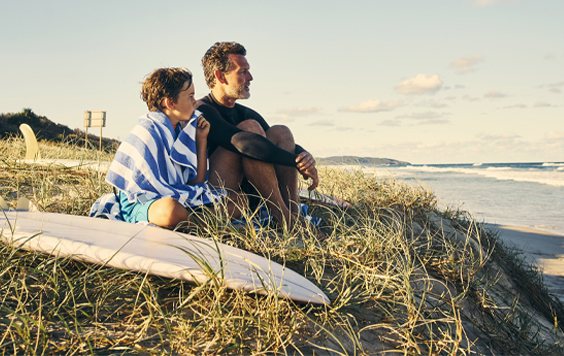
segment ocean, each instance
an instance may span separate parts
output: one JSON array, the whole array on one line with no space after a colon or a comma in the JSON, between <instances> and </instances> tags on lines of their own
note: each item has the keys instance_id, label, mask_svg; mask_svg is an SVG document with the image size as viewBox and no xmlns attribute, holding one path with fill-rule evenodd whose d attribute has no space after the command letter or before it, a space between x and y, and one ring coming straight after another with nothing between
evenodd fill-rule
<instances>
[{"instance_id":1,"label":"ocean","mask_svg":"<svg viewBox=\"0 0 564 356\"><path fill-rule=\"evenodd\" d=\"M470 212L479 222L535 228L564 236L564 162L542 162L540 163L501 163L467 164L439 164L396 166L366 166L362 169L369 174L374 174L377 179L393 177L411 184L431 188L439 199L440 205L456 208Z\"/></svg>"}]
</instances>

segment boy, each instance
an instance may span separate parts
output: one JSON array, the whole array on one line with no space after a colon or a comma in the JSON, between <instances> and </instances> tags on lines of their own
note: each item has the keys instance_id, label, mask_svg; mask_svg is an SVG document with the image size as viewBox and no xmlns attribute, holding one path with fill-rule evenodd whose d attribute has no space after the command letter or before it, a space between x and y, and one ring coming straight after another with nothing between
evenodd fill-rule
<instances>
[{"instance_id":1,"label":"boy","mask_svg":"<svg viewBox=\"0 0 564 356\"><path fill-rule=\"evenodd\" d=\"M141 95L148 107L149 113L140 119L138 123L120 146L106 176L106 181L119 190L118 197L121 215L125 221L133 223L148 222L166 228L173 229L181 222L188 220L190 214L187 208L203 206L218 200L219 192L210 190L207 184L207 137L210 125L196 109L195 91L191 72L184 68L159 68L149 75L144 82Z\"/></svg>"}]
</instances>

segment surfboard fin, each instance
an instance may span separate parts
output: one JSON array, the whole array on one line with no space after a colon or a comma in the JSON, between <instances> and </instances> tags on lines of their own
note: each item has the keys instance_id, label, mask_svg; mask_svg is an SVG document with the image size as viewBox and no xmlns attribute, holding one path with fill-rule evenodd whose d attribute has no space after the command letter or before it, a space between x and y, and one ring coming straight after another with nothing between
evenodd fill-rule
<instances>
[{"instance_id":1,"label":"surfboard fin","mask_svg":"<svg viewBox=\"0 0 564 356\"><path fill-rule=\"evenodd\" d=\"M25 159L33 160L37 160L41 159L41 155L39 149L36 137L32 129L29 125L25 124L20 124L19 128L23 135L26 143L26 154Z\"/></svg>"}]
</instances>

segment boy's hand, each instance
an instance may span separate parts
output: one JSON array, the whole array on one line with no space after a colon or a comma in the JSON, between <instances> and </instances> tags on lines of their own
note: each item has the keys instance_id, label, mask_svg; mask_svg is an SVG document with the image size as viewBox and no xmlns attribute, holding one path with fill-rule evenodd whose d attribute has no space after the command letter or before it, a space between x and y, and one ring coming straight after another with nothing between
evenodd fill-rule
<instances>
[{"instance_id":1,"label":"boy's hand","mask_svg":"<svg viewBox=\"0 0 564 356\"><path fill-rule=\"evenodd\" d=\"M208 121L201 115L197 118L196 134L197 138L204 139L206 139L208 135L210 129L210 125Z\"/></svg>"}]
</instances>

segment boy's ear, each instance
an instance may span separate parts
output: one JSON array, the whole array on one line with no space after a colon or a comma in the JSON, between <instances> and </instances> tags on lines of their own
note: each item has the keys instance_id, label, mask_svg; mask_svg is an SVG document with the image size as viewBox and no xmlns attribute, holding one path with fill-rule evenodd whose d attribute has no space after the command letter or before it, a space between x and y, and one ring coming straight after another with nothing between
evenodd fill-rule
<instances>
[{"instance_id":1,"label":"boy's ear","mask_svg":"<svg viewBox=\"0 0 564 356\"><path fill-rule=\"evenodd\" d=\"M214 72L215 77L219 83L226 84L227 84L224 73L219 70L220 69L216 69Z\"/></svg>"},{"instance_id":2,"label":"boy's ear","mask_svg":"<svg viewBox=\"0 0 564 356\"><path fill-rule=\"evenodd\" d=\"M170 98L163 98L160 105L162 110L167 109L172 110L174 105L174 103L172 99Z\"/></svg>"}]
</instances>

